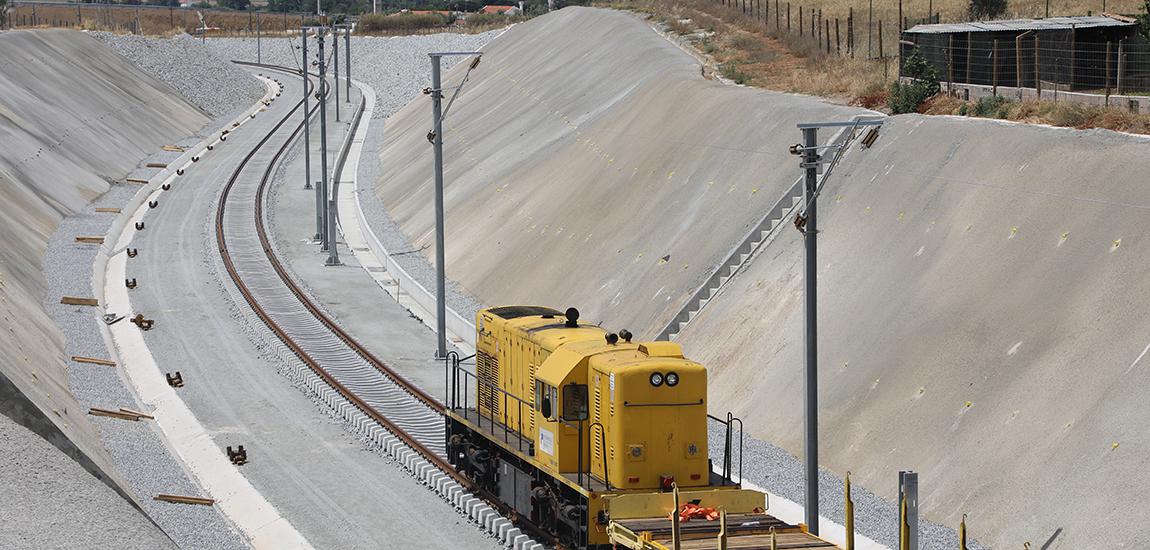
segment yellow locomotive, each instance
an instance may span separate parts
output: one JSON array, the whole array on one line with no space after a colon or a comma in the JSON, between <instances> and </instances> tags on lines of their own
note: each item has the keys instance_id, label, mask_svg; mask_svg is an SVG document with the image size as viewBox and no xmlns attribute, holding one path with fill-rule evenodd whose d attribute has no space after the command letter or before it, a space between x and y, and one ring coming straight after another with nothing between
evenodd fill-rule
<instances>
[{"instance_id":1,"label":"yellow locomotive","mask_svg":"<svg viewBox=\"0 0 1150 550\"><path fill-rule=\"evenodd\" d=\"M574 307L563 314L549 307L511 306L481 310L476 317L477 340L474 372L457 364L449 369L449 394L446 409L447 454L451 463L475 482L478 488L504 503L508 511L548 534L565 547L606 548L619 541L608 532L622 519L665 518L674 509L672 488L682 502L738 514L761 514L766 507L765 494L740 488L731 472L731 424L725 421L727 433L721 472L714 472L708 448L707 379L704 366L684 358L679 344L668 342L634 342L627 331L612 333L596 326L581 323Z\"/></svg>"}]
</instances>

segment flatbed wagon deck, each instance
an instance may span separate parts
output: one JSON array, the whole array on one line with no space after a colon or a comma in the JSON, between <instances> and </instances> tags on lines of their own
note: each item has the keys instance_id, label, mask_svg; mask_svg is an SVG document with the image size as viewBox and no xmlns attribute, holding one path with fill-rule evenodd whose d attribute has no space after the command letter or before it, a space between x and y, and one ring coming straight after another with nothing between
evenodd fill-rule
<instances>
[{"instance_id":1,"label":"flatbed wagon deck","mask_svg":"<svg viewBox=\"0 0 1150 550\"><path fill-rule=\"evenodd\" d=\"M761 513L745 514L728 514L726 518L726 548L746 550L755 549L835 549L839 547L806 532L801 526L789 524L770 515ZM612 542L621 547L639 550L658 550L675 548L672 538L672 521L665 517L613 520L610 529ZM679 549L684 550L699 550L719 548L718 538L722 529L721 522L693 519L680 523L680 538ZM772 547L772 528L776 545Z\"/></svg>"}]
</instances>

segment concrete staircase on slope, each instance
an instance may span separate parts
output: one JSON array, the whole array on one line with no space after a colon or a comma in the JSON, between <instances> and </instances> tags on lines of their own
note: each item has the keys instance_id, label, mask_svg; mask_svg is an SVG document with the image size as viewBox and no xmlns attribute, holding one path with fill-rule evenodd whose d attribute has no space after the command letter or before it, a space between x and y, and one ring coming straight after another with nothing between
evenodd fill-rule
<instances>
[{"instance_id":1,"label":"concrete staircase on slope","mask_svg":"<svg viewBox=\"0 0 1150 550\"><path fill-rule=\"evenodd\" d=\"M783 221L803 199L804 177L800 176L783 194L762 219L732 251L706 281L689 299L658 335L655 340L669 340L681 331L743 266L751 261L762 244L775 234ZM828 151L835 146L849 147L849 141L853 139L856 128L843 127L826 143ZM820 178L819 187L821 187L832 166ZM856 116L854 120L860 120L866 117ZM869 142L864 144L869 147Z\"/></svg>"},{"instance_id":2,"label":"concrete staircase on slope","mask_svg":"<svg viewBox=\"0 0 1150 550\"><path fill-rule=\"evenodd\" d=\"M772 235L795 206L801 202L803 193L803 178L800 177L787 189L763 218L731 252L700 288L694 293L671 321L657 336L655 340L669 340L680 331L695 315L741 267L759 247L764 242Z\"/></svg>"}]
</instances>

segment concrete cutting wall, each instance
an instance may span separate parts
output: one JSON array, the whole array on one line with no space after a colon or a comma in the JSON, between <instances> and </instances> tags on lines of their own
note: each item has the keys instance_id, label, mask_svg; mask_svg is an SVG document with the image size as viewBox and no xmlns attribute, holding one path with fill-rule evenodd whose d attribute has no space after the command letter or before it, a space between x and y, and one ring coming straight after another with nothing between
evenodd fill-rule
<instances>
[{"instance_id":1,"label":"concrete cutting wall","mask_svg":"<svg viewBox=\"0 0 1150 550\"><path fill-rule=\"evenodd\" d=\"M1150 380L1150 318L1145 263L1150 247L1145 231L1150 219L1150 139L1101 131L1079 131L954 118L911 115L890 118L873 150L854 152L829 183L819 210L819 301L822 462L887 497L895 496L897 469L920 471L920 500L929 518L955 526L966 512L979 540L997 547L1040 546L1059 531L1051 548L1131 547L1150 536L1150 526L1128 519L1146 509L1150 462L1150 412L1143 397ZM799 232L789 229L691 323L680 339L694 358L712 367L711 397L746 418L751 431L797 454L802 452L803 316L803 244Z\"/></svg>"},{"instance_id":2,"label":"concrete cutting wall","mask_svg":"<svg viewBox=\"0 0 1150 550\"><path fill-rule=\"evenodd\" d=\"M96 430L70 392L63 337L40 305L47 284L40 267L46 244L63 217L80 210L109 187L108 181L124 177L144 158L164 144L194 133L209 120L207 116L175 94L172 89L134 68L102 44L82 34L70 31L0 32L0 140L0 236L0 308L4 330L0 331L0 375L4 393L17 392L27 399L5 399L4 414L48 440L110 486L126 495L126 485L116 472ZM19 513L36 514L35 510L23 506Z\"/></svg>"},{"instance_id":3,"label":"concrete cutting wall","mask_svg":"<svg viewBox=\"0 0 1150 550\"><path fill-rule=\"evenodd\" d=\"M954 527L967 512L974 536L993 546L1067 548L1133 546L1150 528L1128 519L1146 507L1150 411L1139 400L1150 379L1150 320L1140 313L1150 305L1142 264L1150 246L1143 235L1150 213L1148 140L1101 131L1076 131L974 120L910 115L889 119L875 148L852 150L825 192L820 209L820 343L823 465L891 499L898 469L918 470L925 515ZM849 118L864 111L825 104L821 100L729 86L703 79L695 60L625 13L571 7L515 27L490 45L445 124L448 275L487 304L530 303L582 307L586 318L652 337L799 173L786 148L799 140L795 122ZM688 326L679 339L692 357L710 366L712 412L736 411L754 435L802 455L802 249L800 235L788 227ZM422 97L388 120L378 195L417 247L434 253L429 101ZM444 87L457 86L464 70L456 67Z\"/></svg>"},{"instance_id":4,"label":"concrete cutting wall","mask_svg":"<svg viewBox=\"0 0 1150 550\"><path fill-rule=\"evenodd\" d=\"M703 79L698 62L629 13L569 7L510 29L484 49L483 59L449 113L445 127L448 276L487 303L544 303L558 307L579 306L585 318L615 329L627 328L642 338L653 338L699 285L795 180L797 173L786 147L797 140L797 121L841 117L857 111L803 97L759 91ZM421 96L388 120L381 151L383 171L378 188L380 197L416 247L434 253L432 151L425 137L430 127L430 101ZM445 89L458 85L466 68L462 63L445 77Z\"/></svg>"}]
</instances>

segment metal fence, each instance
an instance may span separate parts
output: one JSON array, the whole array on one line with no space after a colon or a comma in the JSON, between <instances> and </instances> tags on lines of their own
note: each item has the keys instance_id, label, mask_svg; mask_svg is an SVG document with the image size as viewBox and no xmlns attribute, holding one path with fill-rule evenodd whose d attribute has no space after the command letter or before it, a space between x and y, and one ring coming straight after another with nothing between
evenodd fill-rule
<instances>
[{"instance_id":1,"label":"metal fence","mask_svg":"<svg viewBox=\"0 0 1150 550\"><path fill-rule=\"evenodd\" d=\"M1124 95L1150 93L1150 45L1139 41L1095 42L1078 42L1069 38L1030 35L1012 39L999 38L980 40L976 37L956 33L925 40L905 40L901 42L900 76L905 76L906 60L913 54L919 55L934 67L941 83L968 84L992 87L1031 88L1042 97L1058 91Z\"/></svg>"}]
</instances>

